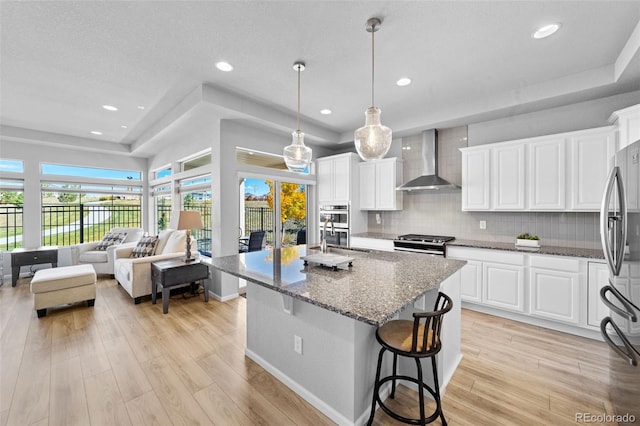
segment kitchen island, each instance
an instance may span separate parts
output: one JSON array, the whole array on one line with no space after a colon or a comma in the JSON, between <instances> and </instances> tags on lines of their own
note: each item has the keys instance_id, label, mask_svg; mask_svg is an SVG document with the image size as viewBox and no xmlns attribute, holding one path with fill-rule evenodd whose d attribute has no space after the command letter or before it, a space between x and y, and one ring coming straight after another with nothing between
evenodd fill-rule
<instances>
[{"instance_id":1,"label":"kitchen island","mask_svg":"<svg viewBox=\"0 0 640 426\"><path fill-rule=\"evenodd\" d=\"M376 328L395 317L410 318L413 311L432 310L438 290L447 293L454 302L454 309L446 315L442 333L443 348L438 357L441 388L445 388L460 360L460 319L459 270L466 262L421 254L333 249L331 253L353 257L352 267L344 266L336 270L312 263L305 265L301 257L319 253L318 249L303 245L277 249L260 251L211 259L212 268L247 280L247 332L246 355L260 365L338 424L364 424L368 418L379 345L374 337ZM399 363L399 371L408 375L415 375L415 363Z\"/></svg>"}]
</instances>

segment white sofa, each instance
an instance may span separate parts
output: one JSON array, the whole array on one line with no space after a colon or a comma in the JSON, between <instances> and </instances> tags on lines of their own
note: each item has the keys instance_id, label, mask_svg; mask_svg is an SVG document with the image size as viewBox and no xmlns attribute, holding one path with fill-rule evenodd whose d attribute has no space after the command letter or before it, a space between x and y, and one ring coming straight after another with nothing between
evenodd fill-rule
<instances>
[{"instance_id":1,"label":"white sofa","mask_svg":"<svg viewBox=\"0 0 640 426\"><path fill-rule=\"evenodd\" d=\"M117 247L115 251L115 262L114 271L115 277L118 282L129 294L133 299L135 304L140 303L142 296L146 296L151 294L151 263L157 261L174 258L178 258L185 255L186 231L166 230L160 232L154 255L145 257L135 258L130 257L135 246ZM191 240L191 256L195 257L199 256L197 249L197 242L193 237Z\"/></svg>"},{"instance_id":2,"label":"white sofa","mask_svg":"<svg viewBox=\"0 0 640 426\"><path fill-rule=\"evenodd\" d=\"M107 247L107 250L94 250L100 241L78 244L71 246L72 265L90 264L94 267L96 274L101 274L114 275L114 258L115 249L119 247L134 247L143 235L143 229L131 227L117 227L112 229L108 232L117 233L126 233L126 238L121 244Z\"/></svg>"}]
</instances>

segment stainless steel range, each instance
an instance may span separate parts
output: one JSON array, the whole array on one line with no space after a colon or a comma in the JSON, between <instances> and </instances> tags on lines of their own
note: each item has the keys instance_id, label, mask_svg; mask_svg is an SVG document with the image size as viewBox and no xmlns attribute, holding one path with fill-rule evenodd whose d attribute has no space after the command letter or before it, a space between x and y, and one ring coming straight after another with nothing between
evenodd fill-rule
<instances>
[{"instance_id":1,"label":"stainless steel range","mask_svg":"<svg viewBox=\"0 0 640 426\"><path fill-rule=\"evenodd\" d=\"M436 255L445 256L446 250L446 243L454 240L456 237L413 234L399 235L394 241L394 249L397 251L408 251L424 253Z\"/></svg>"}]
</instances>

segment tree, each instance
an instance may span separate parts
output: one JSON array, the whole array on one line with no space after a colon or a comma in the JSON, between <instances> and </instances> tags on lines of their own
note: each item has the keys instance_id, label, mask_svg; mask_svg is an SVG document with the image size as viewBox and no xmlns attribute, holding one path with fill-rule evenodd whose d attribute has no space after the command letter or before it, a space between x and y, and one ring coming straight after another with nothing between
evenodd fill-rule
<instances>
[{"instance_id":1,"label":"tree","mask_svg":"<svg viewBox=\"0 0 640 426\"><path fill-rule=\"evenodd\" d=\"M280 203L281 205L281 219L283 224L282 228L284 232L284 224L287 219L301 220L306 218L306 197L305 188L303 185L292 183L281 183ZM269 181L270 192L267 196L267 202L270 209L273 210L274 183Z\"/></svg>"},{"instance_id":2,"label":"tree","mask_svg":"<svg viewBox=\"0 0 640 426\"><path fill-rule=\"evenodd\" d=\"M19 192L14 192L10 191L4 192L0 192L0 204L10 204L18 206L22 206L24 202L23 197L23 193Z\"/></svg>"},{"instance_id":3,"label":"tree","mask_svg":"<svg viewBox=\"0 0 640 426\"><path fill-rule=\"evenodd\" d=\"M57 198L60 203L72 203L76 201L78 196L76 195L78 194L70 193L59 193Z\"/></svg>"}]
</instances>

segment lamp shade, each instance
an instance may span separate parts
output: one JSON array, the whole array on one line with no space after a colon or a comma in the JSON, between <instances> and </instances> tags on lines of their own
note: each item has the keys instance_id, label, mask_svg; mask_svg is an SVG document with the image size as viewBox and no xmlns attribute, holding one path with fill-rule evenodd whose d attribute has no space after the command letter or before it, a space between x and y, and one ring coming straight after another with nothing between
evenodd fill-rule
<instances>
[{"instance_id":1,"label":"lamp shade","mask_svg":"<svg viewBox=\"0 0 640 426\"><path fill-rule=\"evenodd\" d=\"M203 229L204 227L200 211L180 211L177 224L176 229L181 230L199 229Z\"/></svg>"},{"instance_id":2,"label":"lamp shade","mask_svg":"<svg viewBox=\"0 0 640 426\"><path fill-rule=\"evenodd\" d=\"M376 107L369 107L366 112L366 118L365 125L354 132L354 143L359 156L366 161L381 159L386 155L391 145L392 139L392 130L380 123L380 109Z\"/></svg>"}]
</instances>

